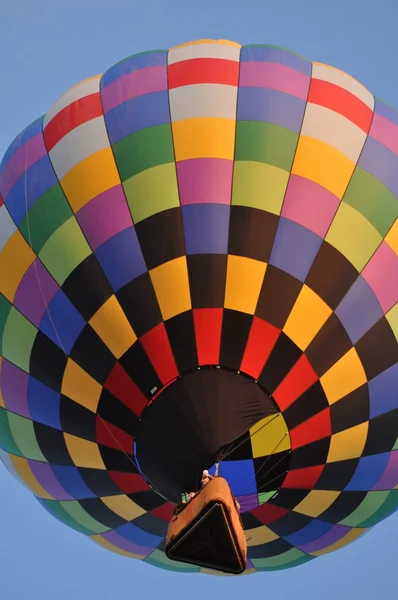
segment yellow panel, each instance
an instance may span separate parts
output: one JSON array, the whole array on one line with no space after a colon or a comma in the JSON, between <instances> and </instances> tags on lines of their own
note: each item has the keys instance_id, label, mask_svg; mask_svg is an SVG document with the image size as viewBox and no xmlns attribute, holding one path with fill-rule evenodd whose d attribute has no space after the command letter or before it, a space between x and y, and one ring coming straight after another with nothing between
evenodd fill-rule
<instances>
[{"instance_id":1,"label":"yellow panel","mask_svg":"<svg viewBox=\"0 0 398 600\"><path fill-rule=\"evenodd\" d=\"M361 536L361 535L368 530L364 528L357 528L349 530L346 536L345 536L337 542L330 546L321 550L316 551L309 553L314 556L318 556L332 552L337 550L351 543Z\"/></svg>"},{"instance_id":2,"label":"yellow panel","mask_svg":"<svg viewBox=\"0 0 398 600\"><path fill-rule=\"evenodd\" d=\"M123 550L108 541L100 535L96 535L92 536L89 536L89 539L93 541L104 548L113 552L119 555L129 558L141 559L145 558L145 555L140 555L131 553Z\"/></svg>"},{"instance_id":3,"label":"yellow panel","mask_svg":"<svg viewBox=\"0 0 398 600\"><path fill-rule=\"evenodd\" d=\"M341 492L333 491L313 490L295 507L294 511L311 517L316 518L329 508L339 496Z\"/></svg>"},{"instance_id":4,"label":"yellow panel","mask_svg":"<svg viewBox=\"0 0 398 600\"><path fill-rule=\"evenodd\" d=\"M0 407L6 408L5 405L2 394L1 389L1 385L0 388ZM1 383L1 376L2 360L2 356L0 356L0 385Z\"/></svg>"},{"instance_id":5,"label":"yellow panel","mask_svg":"<svg viewBox=\"0 0 398 600\"><path fill-rule=\"evenodd\" d=\"M197 158L217 158L233 160L234 156L235 136L235 131L236 121L219 118L193 118L172 123L174 143L176 161Z\"/></svg>"},{"instance_id":6,"label":"yellow panel","mask_svg":"<svg viewBox=\"0 0 398 600\"><path fill-rule=\"evenodd\" d=\"M397 304L386 314L386 318L389 323L392 330L395 336L397 341L398 341L398 304Z\"/></svg>"},{"instance_id":7,"label":"yellow panel","mask_svg":"<svg viewBox=\"0 0 398 600\"><path fill-rule=\"evenodd\" d=\"M64 437L67 448L72 460L77 467L83 467L103 470L107 470L103 461L97 444L93 442L80 438L64 432Z\"/></svg>"},{"instance_id":8,"label":"yellow panel","mask_svg":"<svg viewBox=\"0 0 398 600\"><path fill-rule=\"evenodd\" d=\"M304 136L300 136L292 169L292 174L294 174L305 177L319 184L327 189L341 199L346 189L355 167L355 163L332 147L320 141Z\"/></svg>"},{"instance_id":9,"label":"yellow panel","mask_svg":"<svg viewBox=\"0 0 398 600\"><path fill-rule=\"evenodd\" d=\"M387 234L385 238L385 240L398 256L398 221L397 219Z\"/></svg>"},{"instance_id":10,"label":"yellow panel","mask_svg":"<svg viewBox=\"0 0 398 600\"><path fill-rule=\"evenodd\" d=\"M284 333L303 351L305 350L317 334L332 313L331 308L312 290L306 285L304 285L296 301L283 329Z\"/></svg>"},{"instance_id":11,"label":"yellow panel","mask_svg":"<svg viewBox=\"0 0 398 600\"><path fill-rule=\"evenodd\" d=\"M166 320L171 318L178 314L191 309L191 301L187 266L186 257L181 257L163 264L150 271L151 278L158 300L163 319Z\"/></svg>"},{"instance_id":12,"label":"yellow panel","mask_svg":"<svg viewBox=\"0 0 398 600\"><path fill-rule=\"evenodd\" d=\"M368 421L361 424L338 433L331 435L330 446L327 461L328 463L357 458L361 456L365 446L369 425Z\"/></svg>"},{"instance_id":13,"label":"yellow panel","mask_svg":"<svg viewBox=\"0 0 398 600\"><path fill-rule=\"evenodd\" d=\"M49 494L38 482L30 468L28 461L24 458L9 454L9 457L15 469L22 480L36 496L43 499L54 500L54 497Z\"/></svg>"},{"instance_id":14,"label":"yellow panel","mask_svg":"<svg viewBox=\"0 0 398 600\"><path fill-rule=\"evenodd\" d=\"M102 390L102 386L96 381L85 371L71 359L69 357L64 373L61 391L64 395L95 413L97 410L99 400Z\"/></svg>"},{"instance_id":15,"label":"yellow panel","mask_svg":"<svg viewBox=\"0 0 398 600\"><path fill-rule=\"evenodd\" d=\"M251 442L253 458L268 456L276 452L282 452L291 449L290 438L285 421L281 413L276 416L272 415L263 419L250 429Z\"/></svg>"},{"instance_id":16,"label":"yellow panel","mask_svg":"<svg viewBox=\"0 0 398 600\"><path fill-rule=\"evenodd\" d=\"M127 496L123 494L122 495L102 497L101 499L104 504L112 511L119 516L127 521L131 521L141 516L147 512Z\"/></svg>"},{"instance_id":17,"label":"yellow panel","mask_svg":"<svg viewBox=\"0 0 398 600\"><path fill-rule=\"evenodd\" d=\"M79 163L74 167L62 178L61 183L64 192L72 208L75 213L85 205L93 198L112 187L121 183L111 148L109 147L95 153Z\"/></svg>"},{"instance_id":18,"label":"yellow panel","mask_svg":"<svg viewBox=\"0 0 398 600\"><path fill-rule=\"evenodd\" d=\"M36 256L20 232L17 229L8 241L0 253L0 292L11 302L13 302L18 286L28 268L33 262Z\"/></svg>"},{"instance_id":19,"label":"yellow panel","mask_svg":"<svg viewBox=\"0 0 398 600\"><path fill-rule=\"evenodd\" d=\"M116 297L113 294L101 307L94 315L89 322L92 327L117 359L118 359L133 345L137 338Z\"/></svg>"},{"instance_id":20,"label":"yellow panel","mask_svg":"<svg viewBox=\"0 0 398 600\"><path fill-rule=\"evenodd\" d=\"M280 215L283 202L289 178L289 172L269 164L251 161L239 161L235 161L233 178L232 205L248 206L269 212Z\"/></svg>"},{"instance_id":21,"label":"yellow panel","mask_svg":"<svg viewBox=\"0 0 398 600\"><path fill-rule=\"evenodd\" d=\"M338 400L366 383L367 379L363 366L355 348L352 348L321 377L320 381L330 405L334 403Z\"/></svg>"},{"instance_id":22,"label":"yellow panel","mask_svg":"<svg viewBox=\"0 0 398 600\"><path fill-rule=\"evenodd\" d=\"M274 541L280 537L265 526L260 526L255 528L246 530L246 537L248 546L256 546Z\"/></svg>"},{"instance_id":23,"label":"yellow panel","mask_svg":"<svg viewBox=\"0 0 398 600\"><path fill-rule=\"evenodd\" d=\"M266 263L256 260L233 255L229 255L227 265L225 300L224 304L225 308L250 314L254 314L256 309L257 304L267 267Z\"/></svg>"}]
</instances>

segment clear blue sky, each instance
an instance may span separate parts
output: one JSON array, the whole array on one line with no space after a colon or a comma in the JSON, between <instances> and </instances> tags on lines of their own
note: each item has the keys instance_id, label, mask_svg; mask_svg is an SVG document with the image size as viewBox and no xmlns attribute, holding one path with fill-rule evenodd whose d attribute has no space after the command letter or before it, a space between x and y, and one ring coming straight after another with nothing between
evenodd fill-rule
<instances>
[{"instance_id":1,"label":"clear blue sky","mask_svg":"<svg viewBox=\"0 0 398 600\"><path fill-rule=\"evenodd\" d=\"M114 63L131 54L148 49L165 48L190 40L208 37L232 39L241 43L268 43L286 47L310 59L338 66L360 80L377 96L398 108L397 44L398 0L276 0L90 0L0 0L0 156L16 135L30 122L45 112L58 96L80 80L104 71ZM86 599L165 598L187 597L191 600L203 599L205 593L212 600L221 594L231 600L246 596L280 599L288 598L356 600L377 597L385 599L396 595L395 575L397 548L398 513L351 546L295 569L240 578L225 578L175 574L111 554L55 520L0 466L0 600Z\"/></svg>"}]
</instances>

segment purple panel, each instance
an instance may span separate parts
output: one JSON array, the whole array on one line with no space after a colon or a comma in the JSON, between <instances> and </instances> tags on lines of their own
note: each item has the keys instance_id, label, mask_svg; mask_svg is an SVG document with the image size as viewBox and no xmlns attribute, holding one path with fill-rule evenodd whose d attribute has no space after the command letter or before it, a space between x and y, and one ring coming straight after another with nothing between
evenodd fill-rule
<instances>
[{"instance_id":1,"label":"purple panel","mask_svg":"<svg viewBox=\"0 0 398 600\"><path fill-rule=\"evenodd\" d=\"M380 479L374 487L373 490L383 490L388 491L394 489L398 484L398 451L394 451L390 453L388 462L384 473Z\"/></svg>"},{"instance_id":2,"label":"purple panel","mask_svg":"<svg viewBox=\"0 0 398 600\"><path fill-rule=\"evenodd\" d=\"M358 166L362 168L377 178L398 198L398 156L379 142L369 137L368 137L365 144L358 162Z\"/></svg>"},{"instance_id":3,"label":"purple panel","mask_svg":"<svg viewBox=\"0 0 398 600\"><path fill-rule=\"evenodd\" d=\"M76 340L86 324L85 320L67 297L62 290L59 290L51 302L48 306L48 310L44 313L43 318L40 324L40 330L52 340L57 345L68 354L74 345Z\"/></svg>"},{"instance_id":4,"label":"purple panel","mask_svg":"<svg viewBox=\"0 0 398 600\"><path fill-rule=\"evenodd\" d=\"M188 206L184 206L182 209L186 248L187 255L194 254L227 254L228 250L229 219L230 211L230 206L215 204L195 204Z\"/></svg>"},{"instance_id":5,"label":"purple panel","mask_svg":"<svg viewBox=\"0 0 398 600\"><path fill-rule=\"evenodd\" d=\"M182 161L177 163L177 171L180 200L181 205L205 203L218 204L231 204L231 198L233 166L233 161L222 159L203 158L205 159L194 159Z\"/></svg>"},{"instance_id":6,"label":"purple panel","mask_svg":"<svg viewBox=\"0 0 398 600\"><path fill-rule=\"evenodd\" d=\"M167 90L167 68L165 64L139 70L135 70L121 77L119 77L107 86L101 89L101 96L104 114L121 104L133 98L155 92Z\"/></svg>"},{"instance_id":7,"label":"purple panel","mask_svg":"<svg viewBox=\"0 0 398 600\"><path fill-rule=\"evenodd\" d=\"M260 62L242 62L240 68L240 77L239 81L240 91L245 87L267 88L271 90L276 90L297 97L306 102L308 94L310 82L310 77L298 71L286 66L277 64Z\"/></svg>"},{"instance_id":8,"label":"purple panel","mask_svg":"<svg viewBox=\"0 0 398 600\"><path fill-rule=\"evenodd\" d=\"M379 115L389 120L394 124L398 125L398 111L395 109L389 106L380 100L376 98L375 101L375 107L374 112Z\"/></svg>"},{"instance_id":9,"label":"purple panel","mask_svg":"<svg viewBox=\"0 0 398 600\"><path fill-rule=\"evenodd\" d=\"M286 128L299 134L304 114L305 108L305 101L291 95L281 92L273 90L260 88L240 87L238 95L238 104L237 119L254 121L267 122Z\"/></svg>"},{"instance_id":10,"label":"purple panel","mask_svg":"<svg viewBox=\"0 0 398 600\"><path fill-rule=\"evenodd\" d=\"M27 127L19 134L15 137L13 141L8 148L4 155L0 165L0 174L4 171L6 166L13 156L24 144L38 135L42 133L43 129L43 115Z\"/></svg>"},{"instance_id":11,"label":"purple panel","mask_svg":"<svg viewBox=\"0 0 398 600\"><path fill-rule=\"evenodd\" d=\"M128 228L132 225L132 219L122 185L118 185L105 191L93 199L82 208L76 215L78 220L91 248L94 250L103 243L121 231Z\"/></svg>"},{"instance_id":12,"label":"purple panel","mask_svg":"<svg viewBox=\"0 0 398 600\"><path fill-rule=\"evenodd\" d=\"M44 312L59 288L57 284L42 264L37 258L28 269L22 279L18 287L14 301L15 307L29 320L37 327L39 327Z\"/></svg>"},{"instance_id":13,"label":"purple panel","mask_svg":"<svg viewBox=\"0 0 398 600\"><path fill-rule=\"evenodd\" d=\"M138 555L147 557L152 553L155 547L149 548L136 544L128 540L120 535L115 531L111 531L102 535L103 538L115 546L127 552Z\"/></svg>"},{"instance_id":14,"label":"purple panel","mask_svg":"<svg viewBox=\"0 0 398 600\"><path fill-rule=\"evenodd\" d=\"M310 180L300 176L291 174L284 201L281 215L305 227L322 238L324 238L339 205L340 199L320 185Z\"/></svg>"},{"instance_id":15,"label":"purple panel","mask_svg":"<svg viewBox=\"0 0 398 600\"><path fill-rule=\"evenodd\" d=\"M42 134L39 134L30 139L14 153L3 170L0 175L0 192L4 198L6 198L10 190L19 178L27 169L41 158L47 153Z\"/></svg>"},{"instance_id":16,"label":"purple panel","mask_svg":"<svg viewBox=\"0 0 398 600\"><path fill-rule=\"evenodd\" d=\"M384 312L387 313L398 301L398 258L394 251L385 241L380 246L367 264L362 273L363 276L371 287L377 298Z\"/></svg>"},{"instance_id":17,"label":"purple panel","mask_svg":"<svg viewBox=\"0 0 398 600\"><path fill-rule=\"evenodd\" d=\"M338 306L335 312L342 323L353 344L354 344L383 316L383 312L377 299L373 291L363 277L359 276Z\"/></svg>"},{"instance_id":18,"label":"purple panel","mask_svg":"<svg viewBox=\"0 0 398 600\"><path fill-rule=\"evenodd\" d=\"M259 504L258 495L257 493L246 496L239 496L236 498L240 505L241 506L240 511L242 513L248 512L258 508Z\"/></svg>"},{"instance_id":19,"label":"purple panel","mask_svg":"<svg viewBox=\"0 0 398 600\"><path fill-rule=\"evenodd\" d=\"M75 499L67 493L61 486L55 476L49 463L30 460L28 462L33 474L39 483L45 490L49 494L56 500L61 501Z\"/></svg>"},{"instance_id":20,"label":"purple panel","mask_svg":"<svg viewBox=\"0 0 398 600\"><path fill-rule=\"evenodd\" d=\"M374 114L370 131L369 136L376 140L391 150L394 154L398 154L398 125L397 125L384 117L380 115Z\"/></svg>"},{"instance_id":21,"label":"purple panel","mask_svg":"<svg viewBox=\"0 0 398 600\"><path fill-rule=\"evenodd\" d=\"M336 525L325 534L316 540L310 543L300 546L300 550L306 553L310 554L326 548L336 543L345 537L351 530L351 528L339 525Z\"/></svg>"},{"instance_id":22,"label":"purple panel","mask_svg":"<svg viewBox=\"0 0 398 600\"><path fill-rule=\"evenodd\" d=\"M345 490L350 491L368 491L373 489L382 476L386 469L389 458L389 453L384 453L383 454L379 454L361 458L352 479L346 487Z\"/></svg>"},{"instance_id":23,"label":"purple panel","mask_svg":"<svg viewBox=\"0 0 398 600\"><path fill-rule=\"evenodd\" d=\"M279 223L269 263L278 268L290 274L299 280L304 282L313 263L322 241L321 238L302 226L288 219L281 217Z\"/></svg>"},{"instance_id":24,"label":"purple panel","mask_svg":"<svg viewBox=\"0 0 398 600\"><path fill-rule=\"evenodd\" d=\"M372 380L368 382L370 405L370 419L398 408L398 396L397 392L398 388L398 364L395 364Z\"/></svg>"},{"instance_id":25,"label":"purple panel","mask_svg":"<svg viewBox=\"0 0 398 600\"><path fill-rule=\"evenodd\" d=\"M6 408L12 412L30 419L31 417L29 410L27 397L28 387L29 375L12 364L5 359L3 359L1 374L1 382L3 399Z\"/></svg>"},{"instance_id":26,"label":"purple panel","mask_svg":"<svg viewBox=\"0 0 398 600\"><path fill-rule=\"evenodd\" d=\"M283 49L265 45L248 45L241 48L240 59L241 63L252 61L278 64L287 66L299 71L309 76L311 75L312 67L312 63L309 61L293 53Z\"/></svg>"}]
</instances>

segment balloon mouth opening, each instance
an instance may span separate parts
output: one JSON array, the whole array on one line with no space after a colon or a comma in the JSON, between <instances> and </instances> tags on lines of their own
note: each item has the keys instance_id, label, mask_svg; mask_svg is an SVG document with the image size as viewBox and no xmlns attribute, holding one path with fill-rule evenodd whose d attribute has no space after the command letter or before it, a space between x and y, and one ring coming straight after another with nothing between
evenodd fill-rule
<instances>
[{"instance_id":1,"label":"balloon mouth opening","mask_svg":"<svg viewBox=\"0 0 398 600\"><path fill-rule=\"evenodd\" d=\"M290 438L286 424L274 400L258 382L246 374L218 366L209 365L195 369L176 379L159 391L141 415L139 431L135 439L136 459L142 474L152 488L170 502L178 504L185 493L200 489L203 470L214 473L214 464L220 462L220 473L228 479L235 495L248 498L247 502L257 506L267 496L275 494L285 478L290 460ZM284 441L281 448L274 450L279 441L275 438L283 434Z\"/></svg>"}]
</instances>

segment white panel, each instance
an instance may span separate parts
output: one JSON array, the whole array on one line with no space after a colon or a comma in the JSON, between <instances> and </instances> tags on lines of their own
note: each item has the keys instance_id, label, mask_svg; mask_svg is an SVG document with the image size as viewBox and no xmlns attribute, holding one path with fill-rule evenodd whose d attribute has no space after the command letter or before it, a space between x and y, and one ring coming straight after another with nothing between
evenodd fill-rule
<instances>
[{"instance_id":1,"label":"white panel","mask_svg":"<svg viewBox=\"0 0 398 600\"><path fill-rule=\"evenodd\" d=\"M59 180L60 180L76 165L86 158L99 151L110 146L108 135L105 126L103 117L101 116L86 122L71 131L59 141L49 154L54 169Z\"/></svg>"},{"instance_id":2,"label":"white panel","mask_svg":"<svg viewBox=\"0 0 398 600\"><path fill-rule=\"evenodd\" d=\"M341 87L354 95L364 102L373 112L374 109L374 98L367 88L355 79L346 73L338 69L318 63L313 63L312 72L312 78L323 80Z\"/></svg>"},{"instance_id":3,"label":"white panel","mask_svg":"<svg viewBox=\"0 0 398 600\"><path fill-rule=\"evenodd\" d=\"M203 117L214 117L225 118L235 120L237 107L237 87L219 84L193 84L195 85L183 86L173 89L169 91L171 116L173 122L185 119Z\"/></svg>"},{"instance_id":4,"label":"white panel","mask_svg":"<svg viewBox=\"0 0 398 600\"><path fill-rule=\"evenodd\" d=\"M0 251L2 251L4 247L11 237L16 230L16 226L9 213L7 208L4 204L0 208Z\"/></svg>"},{"instance_id":5,"label":"white panel","mask_svg":"<svg viewBox=\"0 0 398 600\"><path fill-rule=\"evenodd\" d=\"M60 112L69 105L78 100L86 96L99 92L99 87L101 76L98 76L84 81L71 88L60 97L50 108L44 118L43 126L46 127L49 122Z\"/></svg>"},{"instance_id":6,"label":"white panel","mask_svg":"<svg viewBox=\"0 0 398 600\"><path fill-rule=\"evenodd\" d=\"M196 44L188 45L169 50L168 63L170 65L181 61L198 58L215 58L239 61L241 48L227 44L211 43Z\"/></svg>"},{"instance_id":7,"label":"white panel","mask_svg":"<svg viewBox=\"0 0 398 600\"><path fill-rule=\"evenodd\" d=\"M356 125L346 118L332 110L309 102L306 109L304 121L302 127L301 134L321 141L333 147L352 160L356 163L367 137L366 133Z\"/></svg>"}]
</instances>

